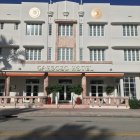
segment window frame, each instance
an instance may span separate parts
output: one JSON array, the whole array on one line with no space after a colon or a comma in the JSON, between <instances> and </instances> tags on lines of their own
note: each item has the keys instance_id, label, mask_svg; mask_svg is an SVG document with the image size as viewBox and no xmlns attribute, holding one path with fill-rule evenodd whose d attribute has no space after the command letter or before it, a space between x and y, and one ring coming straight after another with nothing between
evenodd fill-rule
<instances>
[{"instance_id":1,"label":"window frame","mask_svg":"<svg viewBox=\"0 0 140 140\"><path fill-rule=\"evenodd\" d=\"M48 35L51 36L52 34L52 23L49 23L48 26Z\"/></svg>"},{"instance_id":2,"label":"window frame","mask_svg":"<svg viewBox=\"0 0 140 140\"><path fill-rule=\"evenodd\" d=\"M62 24L58 24L58 36L73 36L73 24L71 23L60 23Z\"/></svg>"},{"instance_id":3,"label":"window frame","mask_svg":"<svg viewBox=\"0 0 140 140\"><path fill-rule=\"evenodd\" d=\"M90 55L90 61L105 61L105 49L89 49L89 54L90 52L89 57Z\"/></svg>"},{"instance_id":4,"label":"window frame","mask_svg":"<svg viewBox=\"0 0 140 140\"><path fill-rule=\"evenodd\" d=\"M42 51L41 50L43 49L39 48L27 48L25 49L26 55L26 60L29 61L41 61L42 55Z\"/></svg>"},{"instance_id":5,"label":"window frame","mask_svg":"<svg viewBox=\"0 0 140 140\"><path fill-rule=\"evenodd\" d=\"M125 49L123 50L124 52L124 61L129 62L136 62L140 61L140 49Z\"/></svg>"},{"instance_id":6,"label":"window frame","mask_svg":"<svg viewBox=\"0 0 140 140\"><path fill-rule=\"evenodd\" d=\"M89 36L94 37L92 36L97 37L101 37L105 36L105 24L89 24Z\"/></svg>"},{"instance_id":7,"label":"window frame","mask_svg":"<svg viewBox=\"0 0 140 140\"><path fill-rule=\"evenodd\" d=\"M42 34L42 24L38 23L37 24L31 23L27 23L26 26L26 35L31 36L41 36Z\"/></svg>"},{"instance_id":8,"label":"window frame","mask_svg":"<svg viewBox=\"0 0 140 140\"><path fill-rule=\"evenodd\" d=\"M133 24L124 24L122 25L123 31L122 33L123 37L137 37L138 35L138 25L136 24L137 25Z\"/></svg>"},{"instance_id":9,"label":"window frame","mask_svg":"<svg viewBox=\"0 0 140 140\"><path fill-rule=\"evenodd\" d=\"M57 60L60 61L73 61L73 48L69 48L65 47L66 48L61 47L63 48L58 48L58 53Z\"/></svg>"},{"instance_id":10,"label":"window frame","mask_svg":"<svg viewBox=\"0 0 140 140\"><path fill-rule=\"evenodd\" d=\"M132 77L133 76L129 77L129 76L127 76L123 78L123 86L124 86L124 96L130 97L130 98L136 98L136 80L135 80L135 77ZM132 95L132 91L134 92ZM133 86L132 86L133 85ZM133 90L132 90L133 89Z\"/></svg>"}]
</instances>

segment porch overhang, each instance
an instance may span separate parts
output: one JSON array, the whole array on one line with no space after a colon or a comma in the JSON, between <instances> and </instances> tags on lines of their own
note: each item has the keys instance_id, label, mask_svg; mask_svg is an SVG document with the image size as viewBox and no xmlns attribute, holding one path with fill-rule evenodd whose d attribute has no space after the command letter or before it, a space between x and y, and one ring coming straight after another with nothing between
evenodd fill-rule
<instances>
[{"instance_id":1,"label":"porch overhang","mask_svg":"<svg viewBox=\"0 0 140 140\"><path fill-rule=\"evenodd\" d=\"M123 77L124 75L124 73L85 73L85 76L88 77Z\"/></svg>"},{"instance_id":2,"label":"porch overhang","mask_svg":"<svg viewBox=\"0 0 140 140\"><path fill-rule=\"evenodd\" d=\"M0 74L0 76L5 76L9 77L7 76L12 77L39 77L44 76L44 73L29 73L23 72L25 73L21 72L4 72Z\"/></svg>"},{"instance_id":3,"label":"porch overhang","mask_svg":"<svg viewBox=\"0 0 140 140\"><path fill-rule=\"evenodd\" d=\"M52 76L53 77L54 76L56 77L65 76L63 77L68 76L73 76L71 77L81 76L83 74L81 73L48 73L48 76Z\"/></svg>"}]
</instances>

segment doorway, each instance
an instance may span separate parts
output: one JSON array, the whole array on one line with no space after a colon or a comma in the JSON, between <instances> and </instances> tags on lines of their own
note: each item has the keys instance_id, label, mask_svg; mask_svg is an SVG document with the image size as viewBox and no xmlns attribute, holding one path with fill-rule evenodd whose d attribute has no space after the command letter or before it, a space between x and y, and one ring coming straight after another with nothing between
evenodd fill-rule
<instances>
[{"instance_id":1,"label":"doorway","mask_svg":"<svg viewBox=\"0 0 140 140\"><path fill-rule=\"evenodd\" d=\"M70 102L72 97L71 94L70 87L72 84L72 80L68 79L61 79L60 78L59 83L62 87L62 89L63 90L59 91L59 102Z\"/></svg>"},{"instance_id":2,"label":"doorway","mask_svg":"<svg viewBox=\"0 0 140 140\"><path fill-rule=\"evenodd\" d=\"M104 88L104 84L103 80L91 80L90 83L90 93L91 95L89 96L98 97L103 97Z\"/></svg>"},{"instance_id":3,"label":"doorway","mask_svg":"<svg viewBox=\"0 0 140 140\"><path fill-rule=\"evenodd\" d=\"M39 80L37 79L27 79L26 81L26 85L25 94L26 92L25 96L38 96L39 88Z\"/></svg>"},{"instance_id":4,"label":"doorway","mask_svg":"<svg viewBox=\"0 0 140 140\"><path fill-rule=\"evenodd\" d=\"M102 97L103 95L103 85L91 85L91 96L98 97Z\"/></svg>"}]
</instances>

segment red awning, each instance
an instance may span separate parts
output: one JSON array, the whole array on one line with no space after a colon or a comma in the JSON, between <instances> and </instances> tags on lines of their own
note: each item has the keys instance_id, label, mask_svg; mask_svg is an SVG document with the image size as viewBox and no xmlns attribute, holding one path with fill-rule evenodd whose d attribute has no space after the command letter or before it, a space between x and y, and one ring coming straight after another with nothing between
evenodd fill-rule
<instances>
[{"instance_id":1,"label":"red awning","mask_svg":"<svg viewBox=\"0 0 140 140\"><path fill-rule=\"evenodd\" d=\"M123 77L124 75L124 73L85 73L85 76L88 77Z\"/></svg>"},{"instance_id":2,"label":"red awning","mask_svg":"<svg viewBox=\"0 0 140 140\"><path fill-rule=\"evenodd\" d=\"M81 73L48 73L48 76L57 76L55 77L62 76L81 76Z\"/></svg>"},{"instance_id":3,"label":"red awning","mask_svg":"<svg viewBox=\"0 0 140 140\"><path fill-rule=\"evenodd\" d=\"M5 73L1 73L0 76L4 76L17 77L25 77L23 76L32 77L37 77L44 76L44 73L28 73L24 72L26 73L18 72L3 72Z\"/></svg>"}]
</instances>

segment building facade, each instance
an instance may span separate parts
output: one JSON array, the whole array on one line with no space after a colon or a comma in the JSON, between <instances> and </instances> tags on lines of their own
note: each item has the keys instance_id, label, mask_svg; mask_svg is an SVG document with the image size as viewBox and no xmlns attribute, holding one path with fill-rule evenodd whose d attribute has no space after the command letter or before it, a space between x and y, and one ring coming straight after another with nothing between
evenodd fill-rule
<instances>
[{"instance_id":1,"label":"building facade","mask_svg":"<svg viewBox=\"0 0 140 140\"><path fill-rule=\"evenodd\" d=\"M20 4L0 4L0 60L1 58L0 67L1 72L0 75L0 96L43 96L47 95L45 88L51 85L62 85L63 89L59 94L59 101L72 101L72 95L69 90L69 85L81 84L83 88L82 96L104 97L108 96L106 93L106 87L111 86L115 88L112 94L115 97L135 97L140 100L140 15L139 17L140 10L140 6L121 6L111 5L108 3L87 3L81 4L68 1L63 1L50 4L48 3L40 3L24 2ZM18 57L23 59L18 62L13 60L17 53L21 54Z\"/></svg>"}]
</instances>

